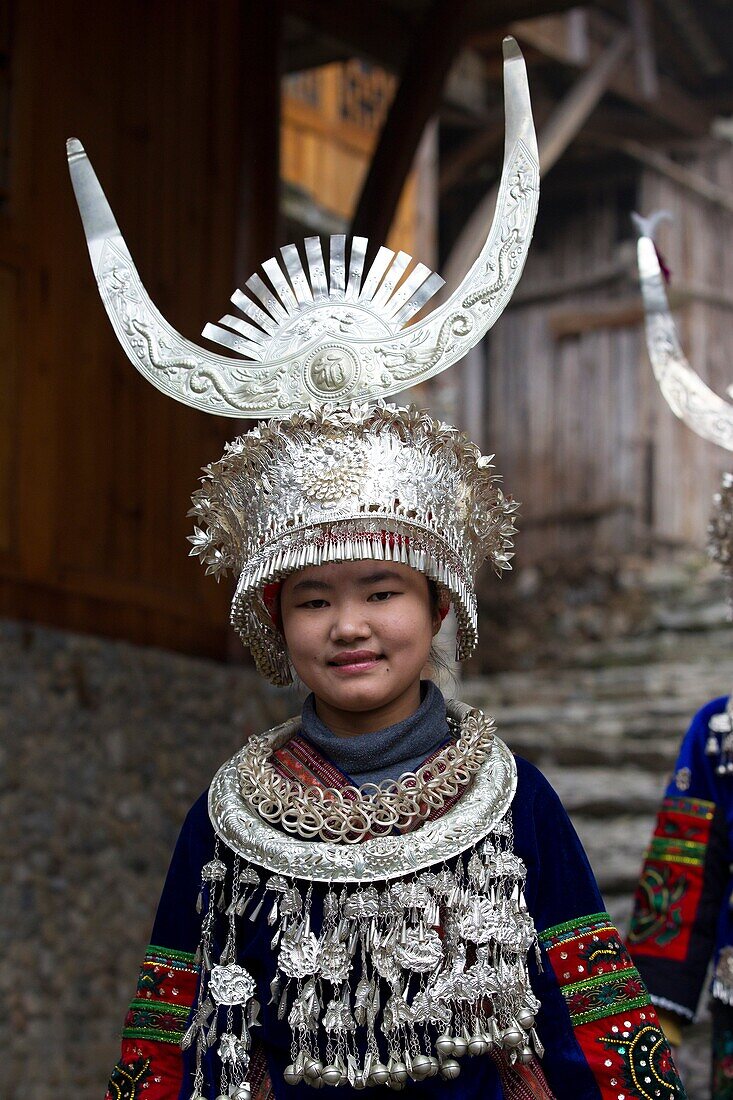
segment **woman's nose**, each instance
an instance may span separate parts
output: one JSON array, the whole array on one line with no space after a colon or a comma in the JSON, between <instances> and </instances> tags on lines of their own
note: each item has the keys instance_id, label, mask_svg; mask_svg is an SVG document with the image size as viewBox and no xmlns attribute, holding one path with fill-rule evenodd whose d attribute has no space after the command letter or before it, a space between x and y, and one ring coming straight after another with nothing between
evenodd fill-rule
<instances>
[{"instance_id":1,"label":"woman's nose","mask_svg":"<svg viewBox=\"0 0 733 1100\"><path fill-rule=\"evenodd\" d=\"M368 621L362 610L349 604L337 609L337 613L331 627L331 639L342 641L350 641L355 639L369 637L371 630Z\"/></svg>"}]
</instances>

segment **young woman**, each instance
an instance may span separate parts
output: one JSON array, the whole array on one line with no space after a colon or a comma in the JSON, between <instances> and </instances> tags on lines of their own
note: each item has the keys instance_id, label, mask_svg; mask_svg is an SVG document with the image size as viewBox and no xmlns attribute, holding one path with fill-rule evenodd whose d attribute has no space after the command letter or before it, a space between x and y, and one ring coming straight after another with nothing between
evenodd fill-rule
<instances>
[{"instance_id":1,"label":"young woman","mask_svg":"<svg viewBox=\"0 0 733 1100\"><path fill-rule=\"evenodd\" d=\"M71 170L103 299L130 358L161 390L208 411L273 417L231 443L195 495L193 549L211 572L238 576L231 620L261 671L274 684L288 684L296 673L311 692L300 716L250 740L222 768L188 815L176 848L107 1095L109 1100L304 1099L323 1087L378 1097L406 1089L425 1099L671 1100L684 1095L645 989L605 911L585 856L557 798L535 767L513 757L481 712L448 700L421 673L445 610L455 609L459 660L477 647L476 573L486 559L499 571L508 567L516 506L502 494L490 460L456 430L415 409L390 406L379 400L455 362L497 319L521 271L536 210L538 167L524 67L515 42L505 46L509 128L496 220L480 256L461 286L425 322L401 328L437 283L419 264L401 283L405 260L382 249L361 285L365 241L354 240L347 268L343 238L332 239L328 280L318 239L305 242L309 277L292 245L282 251L287 273L273 260L264 265L275 294L256 278L248 283L262 304L234 295L252 325L230 317L206 332L250 356L251 364L212 355L178 337L149 301L81 145L70 145Z\"/></svg>"},{"instance_id":2,"label":"young woman","mask_svg":"<svg viewBox=\"0 0 733 1100\"><path fill-rule=\"evenodd\" d=\"M649 999L606 913L580 844L557 798L535 767L510 755L483 714L444 699L434 683L420 679L449 600L457 608L460 652L474 642L472 565L487 555L498 567L507 554L514 507L499 491L492 468L459 433L414 410L380 406L311 412L262 426L234 443L194 497L194 510L208 533L205 554L231 555L233 537L253 548L235 595L233 619L268 678L284 683L294 672L311 692L298 719L248 742L222 769L186 821L171 868L108 1096L123 1095L126 1081L156 1096L307 1097L313 1087L333 1086L378 1095L408 1087L428 1096L481 1097L677 1097L683 1094ZM278 532L269 521L281 490L289 499ZM324 519L323 496L328 491L334 505L332 519ZM355 452L363 465L346 467Z\"/></svg>"}]
</instances>

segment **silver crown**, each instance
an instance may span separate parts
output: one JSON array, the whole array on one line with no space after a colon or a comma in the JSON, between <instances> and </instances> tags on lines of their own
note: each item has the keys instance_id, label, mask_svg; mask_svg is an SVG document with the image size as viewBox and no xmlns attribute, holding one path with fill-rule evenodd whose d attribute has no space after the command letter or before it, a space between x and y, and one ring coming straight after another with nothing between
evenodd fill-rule
<instances>
[{"instance_id":1,"label":"silver crown","mask_svg":"<svg viewBox=\"0 0 733 1100\"><path fill-rule=\"evenodd\" d=\"M290 683L291 674L283 639L263 603L263 587L301 568L332 562L369 559L402 561L434 580L453 602L458 622L457 659L468 657L477 643L477 613L474 577L487 557L498 572L509 569L516 503L503 497L491 460L455 429L416 409L380 404L375 406L319 407L261 425L228 445L221 460L207 467L191 513L197 519L191 550L217 578L230 571L240 576L232 606L232 623L252 652L259 670L274 683Z\"/></svg>"}]
</instances>

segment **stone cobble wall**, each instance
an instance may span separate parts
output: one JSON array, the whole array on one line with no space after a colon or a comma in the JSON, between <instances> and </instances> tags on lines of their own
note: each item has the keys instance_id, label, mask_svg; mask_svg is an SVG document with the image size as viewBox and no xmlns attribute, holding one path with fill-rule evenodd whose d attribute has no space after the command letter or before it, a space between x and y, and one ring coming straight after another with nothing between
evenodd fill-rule
<instances>
[{"instance_id":1,"label":"stone cobble wall","mask_svg":"<svg viewBox=\"0 0 733 1100\"><path fill-rule=\"evenodd\" d=\"M277 723L299 708L286 692L268 688L254 672L148 649L6 622L0 625L0 793L2 889L0 992L0 1096L5 1100L100 1100L118 1052L120 1028L149 936L159 893L183 816L219 767L240 745L249 732Z\"/></svg>"}]
</instances>

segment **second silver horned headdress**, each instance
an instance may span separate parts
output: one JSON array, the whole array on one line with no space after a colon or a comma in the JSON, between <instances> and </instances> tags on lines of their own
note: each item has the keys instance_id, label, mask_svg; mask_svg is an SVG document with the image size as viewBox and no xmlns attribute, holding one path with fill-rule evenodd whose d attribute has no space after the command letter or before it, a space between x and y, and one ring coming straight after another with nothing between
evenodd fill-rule
<instances>
[{"instance_id":1,"label":"second silver horned headdress","mask_svg":"<svg viewBox=\"0 0 733 1100\"><path fill-rule=\"evenodd\" d=\"M444 281L408 255L381 248L365 272L366 239L331 237L327 265L319 237L307 238L303 254L292 244L281 249L282 260L271 259L231 299L237 310L206 326L202 334L236 354L222 356L184 338L168 324L148 296L83 147L74 139L67 144L70 171L100 294L118 338L133 365L159 390L186 404L213 414L270 421L230 443L220 462L208 467L192 509L198 520L192 548L215 575L232 570L239 578L231 619L262 670L275 683L290 680L282 638L265 613L262 587L307 564L392 556L426 573L452 598L459 618L458 656L467 656L476 645L475 571L488 555L497 569L509 568L513 506L499 491L490 463L458 432L413 409L395 409L383 400L443 371L463 357L489 330L506 307L525 264L537 210L539 166L524 60L514 39L504 41L505 153L495 215L480 254L458 288L422 320L409 324Z\"/></svg>"},{"instance_id":2,"label":"second silver horned headdress","mask_svg":"<svg viewBox=\"0 0 733 1100\"><path fill-rule=\"evenodd\" d=\"M729 451L733 451L733 405L713 391L694 370L685 356L670 309L663 275L653 236L656 224L668 215L663 211L646 219L634 214L634 221L640 234L637 247L638 265L645 312L645 326L647 346L655 377L662 393L673 412L701 437ZM733 564L733 474L724 473L720 489L713 499L713 511L708 530L710 554L730 575ZM727 391L733 397L733 385Z\"/></svg>"}]
</instances>

